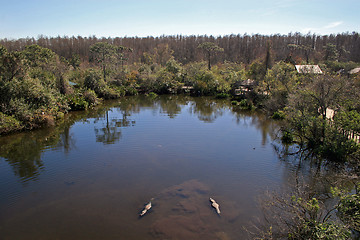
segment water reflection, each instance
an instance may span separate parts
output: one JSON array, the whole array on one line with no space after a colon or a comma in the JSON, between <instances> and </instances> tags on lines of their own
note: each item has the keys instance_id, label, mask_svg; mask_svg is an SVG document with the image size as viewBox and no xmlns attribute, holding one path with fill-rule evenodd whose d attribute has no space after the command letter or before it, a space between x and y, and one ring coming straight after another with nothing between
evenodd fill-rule
<instances>
[{"instance_id":1,"label":"water reflection","mask_svg":"<svg viewBox=\"0 0 360 240\"><path fill-rule=\"evenodd\" d=\"M292 187L299 183L301 178L302 184L306 185L309 189L306 193L312 194L318 199L325 200L331 197L330 191L331 187L340 186L350 186L350 190L358 179L358 170L349 164L345 163L333 163L325 161L322 159L313 155L310 151L302 149L294 145L283 145L276 141L273 144L274 149L277 154L280 161L289 171L284 172L284 178L288 184L292 183Z\"/></svg>"},{"instance_id":2,"label":"water reflection","mask_svg":"<svg viewBox=\"0 0 360 240\"><path fill-rule=\"evenodd\" d=\"M277 133L279 129L279 127L278 123L271 120L265 115L258 112L249 111L243 110L238 110L233 112L237 123L238 125L240 124L244 126L253 126L261 132L262 136L262 144L263 146L267 144L270 137L270 141L271 141L277 138Z\"/></svg>"},{"instance_id":3,"label":"water reflection","mask_svg":"<svg viewBox=\"0 0 360 240\"><path fill-rule=\"evenodd\" d=\"M158 100L161 111L161 112L166 113L169 118L174 118L181 113L182 107L182 106L186 105L188 101L187 98L188 97L171 96L170 97L164 98L162 97Z\"/></svg>"},{"instance_id":4,"label":"water reflection","mask_svg":"<svg viewBox=\"0 0 360 240\"><path fill-rule=\"evenodd\" d=\"M226 112L233 114L238 124L254 126L262 132L262 144L265 145L269 138L274 139L276 126L273 122L269 121L265 116L251 112L231 111L232 107L229 101L225 100L218 100L208 97L193 98L188 96L160 96L156 98L141 96L124 98L118 101L110 101L93 109L86 111L71 113L66 116L63 122L60 123L54 128L16 134L0 138L0 157L4 158L12 168L15 175L19 177L23 182L30 180L36 180L44 166L42 159L42 155L45 150L50 148L68 153L76 149L77 139L71 131L72 126L79 121L88 124L93 124L96 142L106 144L115 144L121 139L122 133L122 129L135 125L135 121L130 117L134 114L146 109L151 109L154 114L164 114L168 117L174 119L186 108L189 113L196 116L201 121L208 123L214 122Z\"/></svg>"},{"instance_id":5,"label":"water reflection","mask_svg":"<svg viewBox=\"0 0 360 240\"><path fill-rule=\"evenodd\" d=\"M270 144L262 145L271 141L276 125L260 114L249 112L234 111L229 100L218 100L210 97L193 98L189 96L161 96L154 98L143 96L136 96L108 102L87 111L75 112L66 115L63 121L53 128L18 134L0 138L0 177L0 190L3 194L0 198L0 222L1 234L7 239L23 239L26 232L28 239L45 239L57 232L58 226L65 230L58 238L69 239L76 235L80 239L147 239L170 238L177 235L181 238L206 239L243 239L243 227L257 210L252 197L268 185L277 186L282 182L282 170L277 167L277 159ZM141 220L137 218L140 209L150 198L155 198L152 211ZM209 203L210 196L216 199L222 208L221 218L216 214ZM22 228L21 234L16 228Z\"/></svg>"},{"instance_id":6,"label":"water reflection","mask_svg":"<svg viewBox=\"0 0 360 240\"><path fill-rule=\"evenodd\" d=\"M135 121L129 120L128 118L129 114L124 113L123 112L121 120L120 118L111 118L109 121L109 111L111 112L111 110L106 110L105 116L101 117L94 121L94 123L97 123L94 128L95 129L96 141L105 144L113 144L118 141L121 137L121 128L135 125Z\"/></svg>"},{"instance_id":7,"label":"water reflection","mask_svg":"<svg viewBox=\"0 0 360 240\"><path fill-rule=\"evenodd\" d=\"M57 149L64 149L64 153L68 153L75 148L75 144L76 142L74 138L73 134L70 133L71 126L69 124L65 124L67 125L64 125L63 131L64 132L60 133L60 138L56 146L57 146Z\"/></svg>"},{"instance_id":8,"label":"water reflection","mask_svg":"<svg viewBox=\"0 0 360 240\"><path fill-rule=\"evenodd\" d=\"M41 169L43 166L41 159L42 150L47 144L42 144L46 138L38 139L32 135L33 136L22 137L24 136L14 137L7 137L6 140L3 137L0 141L0 156L4 158L11 166L13 168L14 174L24 181L31 179L36 179L39 174Z\"/></svg>"},{"instance_id":9,"label":"water reflection","mask_svg":"<svg viewBox=\"0 0 360 240\"><path fill-rule=\"evenodd\" d=\"M210 123L214 122L217 118L223 115L225 108L223 107L228 107L229 106L227 102L223 101L216 101L210 98L196 98L191 104L190 112L193 114L197 115L199 119L200 120L204 122Z\"/></svg>"}]
</instances>

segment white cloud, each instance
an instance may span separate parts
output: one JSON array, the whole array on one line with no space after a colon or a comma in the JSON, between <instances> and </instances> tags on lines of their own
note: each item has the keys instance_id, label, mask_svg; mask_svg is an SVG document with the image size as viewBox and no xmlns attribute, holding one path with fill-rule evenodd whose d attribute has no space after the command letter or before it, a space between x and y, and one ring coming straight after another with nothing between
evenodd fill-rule
<instances>
[{"instance_id":1,"label":"white cloud","mask_svg":"<svg viewBox=\"0 0 360 240\"><path fill-rule=\"evenodd\" d=\"M332 22L324 26L320 27L313 27L303 28L301 32L304 33L310 33L308 32L316 33L325 34L323 33L328 33L330 30L331 29L335 28L343 24L345 22L341 21L336 21L338 22Z\"/></svg>"},{"instance_id":2,"label":"white cloud","mask_svg":"<svg viewBox=\"0 0 360 240\"><path fill-rule=\"evenodd\" d=\"M336 21L338 22L334 22L330 23L323 28L327 29L334 28L338 26L343 24L343 22L341 21Z\"/></svg>"}]
</instances>

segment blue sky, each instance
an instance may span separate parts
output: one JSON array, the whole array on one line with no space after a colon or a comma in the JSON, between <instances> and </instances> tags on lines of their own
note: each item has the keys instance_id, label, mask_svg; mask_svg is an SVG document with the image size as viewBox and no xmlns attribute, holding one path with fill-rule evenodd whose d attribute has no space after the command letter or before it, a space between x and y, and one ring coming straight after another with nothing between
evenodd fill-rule
<instances>
[{"instance_id":1,"label":"blue sky","mask_svg":"<svg viewBox=\"0 0 360 240\"><path fill-rule=\"evenodd\" d=\"M86 37L92 35L99 37L148 36L175 35L179 34L186 35L212 35L216 36L231 34L270 34L295 32L324 34L360 31L360 0L302 0L274 0L270 1L260 0L216 0L81 0L0 0L0 38L8 38L13 39L27 37L37 37L41 34L47 36L81 36Z\"/></svg>"}]
</instances>

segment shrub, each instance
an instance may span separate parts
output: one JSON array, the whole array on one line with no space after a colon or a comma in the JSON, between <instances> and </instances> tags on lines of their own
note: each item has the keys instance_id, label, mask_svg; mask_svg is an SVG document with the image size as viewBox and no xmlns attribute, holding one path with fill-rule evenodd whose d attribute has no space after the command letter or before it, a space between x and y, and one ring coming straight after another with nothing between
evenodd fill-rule
<instances>
[{"instance_id":1,"label":"shrub","mask_svg":"<svg viewBox=\"0 0 360 240\"><path fill-rule=\"evenodd\" d=\"M93 90L85 90L83 94L83 97L86 102L88 102L89 106L98 104L99 101L96 94Z\"/></svg>"},{"instance_id":2,"label":"shrub","mask_svg":"<svg viewBox=\"0 0 360 240\"><path fill-rule=\"evenodd\" d=\"M32 118L33 111L27 103L25 99L23 98L14 98L10 100L6 114L11 115L21 122L26 122L31 121L31 116Z\"/></svg>"},{"instance_id":3,"label":"shrub","mask_svg":"<svg viewBox=\"0 0 360 240\"><path fill-rule=\"evenodd\" d=\"M272 119L277 120L281 120L285 119L285 113L283 111L279 110L279 111L274 112L272 116Z\"/></svg>"},{"instance_id":4,"label":"shrub","mask_svg":"<svg viewBox=\"0 0 360 240\"><path fill-rule=\"evenodd\" d=\"M120 97L123 93L121 90L117 91L116 89L108 87L109 86L105 86L98 95L100 96L98 97L101 97L105 99L115 99Z\"/></svg>"},{"instance_id":5,"label":"shrub","mask_svg":"<svg viewBox=\"0 0 360 240\"><path fill-rule=\"evenodd\" d=\"M136 88L130 87L126 87L125 90L125 95L129 96L133 96L138 94L138 92Z\"/></svg>"},{"instance_id":6,"label":"shrub","mask_svg":"<svg viewBox=\"0 0 360 240\"><path fill-rule=\"evenodd\" d=\"M84 82L84 87L90 89L90 90L94 90L97 95L100 96L103 92L106 85L104 81L100 72L90 69L87 73L86 71Z\"/></svg>"},{"instance_id":7,"label":"shrub","mask_svg":"<svg viewBox=\"0 0 360 240\"><path fill-rule=\"evenodd\" d=\"M253 110L254 108L254 104L253 106L252 102L247 99L242 99L238 104L237 106L241 109L244 110Z\"/></svg>"},{"instance_id":8,"label":"shrub","mask_svg":"<svg viewBox=\"0 0 360 240\"><path fill-rule=\"evenodd\" d=\"M0 112L0 135L11 132L22 130L24 127L21 123L21 122L14 118L14 117L3 114L5 113Z\"/></svg>"},{"instance_id":9,"label":"shrub","mask_svg":"<svg viewBox=\"0 0 360 240\"><path fill-rule=\"evenodd\" d=\"M69 105L71 109L71 110L75 111L80 110L84 110L88 108L89 104L79 93L75 93L77 94L68 95L68 99Z\"/></svg>"},{"instance_id":10,"label":"shrub","mask_svg":"<svg viewBox=\"0 0 360 240\"><path fill-rule=\"evenodd\" d=\"M226 93L218 93L216 96L216 98L221 99L225 99L230 97L230 95Z\"/></svg>"},{"instance_id":11,"label":"shrub","mask_svg":"<svg viewBox=\"0 0 360 240\"><path fill-rule=\"evenodd\" d=\"M300 239L340 239L344 240L349 239L351 233L347 226L337 221L336 217L331 210L328 210L324 202L315 197L308 185L304 185L304 183L298 179L296 179L296 184L291 191L282 194L278 193L268 193L261 198L260 202L266 221L264 227L255 233L255 239L287 239L291 240Z\"/></svg>"},{"instance_id":12,"label":"shrub","mask_svg":"<svg viewBox=\"0 0 360 240\"><path fill-rule=\"evenodd\" d=\"M291 132L288 131L284 131L283 130L281 139L282 143L287 144L291 144L293 141L293 136Z\"/></svg>"},{"instance_id":13,"label":"shrub","mask_svg":"<svg viewBox=\"0 0 360 240\"><path fill-rule=\"evenodd\" d=\"M151 92L146 95L152 98L154 98L158 97L158 94L154 93L155 92Z\"/></svg>"},{"instance_id":14,"label":"shrub","mask_svg":"<svg viewBox=\"0 0 360 240\"><path fill-rule=\"evenodd\" d=\"M350 228L355 230L360 233L360 194L357 190L357 193L351 194L344 193L340 194L339 193L340 199L340 203L338 207L339 215L342 221L350 226ZM358 185L358 188L360 188L360 185ZM335 191L337 190L339 192L336 188Z\"/></svg>"}]
</instances>

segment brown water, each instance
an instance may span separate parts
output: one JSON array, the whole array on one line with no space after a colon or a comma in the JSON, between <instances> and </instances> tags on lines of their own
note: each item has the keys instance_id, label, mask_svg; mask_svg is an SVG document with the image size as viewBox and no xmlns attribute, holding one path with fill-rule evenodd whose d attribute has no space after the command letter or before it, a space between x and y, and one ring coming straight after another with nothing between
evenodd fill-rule
<instances>
[{"instance_id":1,"label":"brown water","mask_svg":"<svg viewBox=\"0 0 360 240\"><path fill-rule=\"evenodd\" d=\"M0 138L0 239L198 239L247 239L245 228L260 214L255 199L266 190L276 188L286 182L289 170L278 158L272 144L272 136L276 125L260 114L234 111L228 100L215 100L211 98L193 98L186 96L163 96L155 99L144 97L130 97L107 103L92 110L70 114L57 127L13 135ZM220 217L210 205L209 197L214 198L220 205ZM139 213L152 198L152 209L140 219Z\"/></svg>"}]
</instances>

